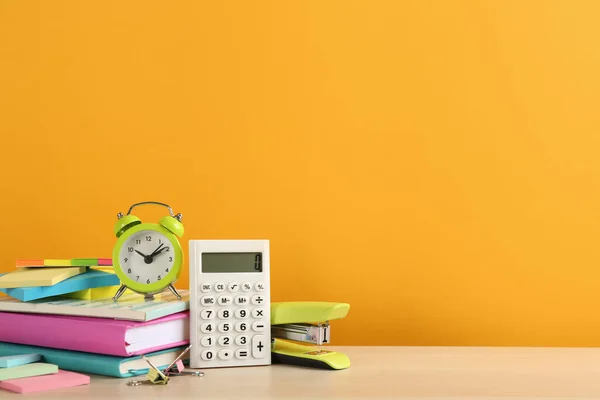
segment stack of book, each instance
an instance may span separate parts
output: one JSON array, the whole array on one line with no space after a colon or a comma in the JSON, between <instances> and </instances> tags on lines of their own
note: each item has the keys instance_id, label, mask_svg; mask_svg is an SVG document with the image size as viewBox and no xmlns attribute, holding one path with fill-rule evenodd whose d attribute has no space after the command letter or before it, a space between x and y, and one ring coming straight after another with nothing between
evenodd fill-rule
<instances>
[{"instance_id":1,"label":"stack of book","mask_svg":"<svg viewBox=\"0 0 600 400\"><path fill-rule=\"evenodd\" d=\"M28 379L46 379L45 383L54 376L56 382L64 381L67 373L92 374L123 378L147 374L149 365L141 356L143 355L159 368L168 366L189 345L189 291L179 290L181 300L169 292L155 295L153 299L147 299L142 295L127 291L115 302L111 299L119 287L120 282L107 259L71 259L67 260L31 260L17 262L16 270L0 276L0 291L7 295L0 298L0 371L11 377L7 372L15 368L25 369L23 365L2 366L3 357L9 360L33 357L42 364L56 366L55 372L42 368L29 368L31 374L3 381L0 388L6 388L6 384Z\"/></svg>"}]
</instances>

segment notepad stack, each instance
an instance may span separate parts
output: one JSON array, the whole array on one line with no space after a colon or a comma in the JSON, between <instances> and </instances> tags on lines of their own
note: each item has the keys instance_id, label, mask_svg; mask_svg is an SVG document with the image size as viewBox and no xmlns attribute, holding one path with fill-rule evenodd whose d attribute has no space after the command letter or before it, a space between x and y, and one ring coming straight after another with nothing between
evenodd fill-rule
<instances>
[{"instance_id":1,"label":"notepad stack","mask_svg":"<svg viewBox=\"0 0 600 400\"><path fill-rule=\"evenodd\" d=\"M189 291L179 290L181 300L168 291L149 300L140 295L127 290L116 303L111 299L118 288L119 280L106 259L64 260L61 265L41 260L36 260L18 263L16 270L0 277L0 290L9 296L0 297L0 357L21 357L28 354L39 355L41 362L57 366L59 375L54 375L55 379L68 380L67 371L85 374L95 374L121 378L141 375L148 372L148 363L141 358L143 354L157 367L169 365L189 343ZM35 384L40 387L52 387L50 375Z\"/></svg>"},{"instance_id":2,"label":"notepad stack","mask_svg":"<svg viewBox=\"0 0 600 400\"><path fill-rule=\"evenodd\" d=\"M0 389L20 393L30 393L89 384L90 380L90 376L63 370L59 370L57 365L40 362L43 357L39 354L23 354L21 355L0 357Z\"/></svg>"}]
</instances>

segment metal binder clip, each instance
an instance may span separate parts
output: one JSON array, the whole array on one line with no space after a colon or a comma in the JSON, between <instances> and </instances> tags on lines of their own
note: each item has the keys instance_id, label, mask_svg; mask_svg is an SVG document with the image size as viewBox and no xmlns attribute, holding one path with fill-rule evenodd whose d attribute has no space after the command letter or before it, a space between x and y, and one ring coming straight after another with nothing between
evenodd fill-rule
<instances>
[{"instance_id":1,"label":"metal binder clip","mask_svg":"<svg viewBox=\"0 0 600 400\"><path fill-rule=\"evenodd\" d=\"M182 358L190 349L192 347L191 343L172 363L163 370L163 373L168 375L171 374L170 371L173 367L177 365L179 371L179 367L180 367L178 363Z\"/></svg>"},{"instance_id":2,"label":"metal binder clip","mask_svg":"<svg viewBox=\"0 0 600 400\"><path fill-rule=\"evenodd\" d=\"M163 372L169 376L181 376L188 375L193 376L200 377L204 376L204 372L200 371L186 371L182 361L181 360L182 356L188 352L192 345L190 345L183 351L181 355L170 364ZM175 366L176 372L170 372Z\"/></svg>"},{"instance_id":3,"label":"metal binder clip","mask_svg":"<svg viewBox=\"0 0 600 400\"><path fill-rule=\"evenodd\" d=\"M152 384L154 383L149 380L143 380L145 381L139 380L130 380L132 381L128 381L127 384L129 386L138 386L148 384Z\"/></svg>"},{"instance_id":4,"label":"metal binder clip","mask_svg":"<svg viewBox=\"0 0 600 400\"><path fill-rule=\"evenodd\" d=\"M204 376L204 372L200 371L186 371L185 370L175 373L170 373L169 376L191 376L200 377Z\"/></svg>"},{"instance_id":5,"label":"metal binder clip","mask_svg":"<svg viewBox=\"0 0 600 400\"><path fill-rule=\"evenodd\" d=\"M128 386L138 386L146 384L160 384L167 385L171 376L181 376L185 375L198 376L204 376L204 373L200 371L184 371L183 363L181 360L185 354L189 351L192 345L190 345L168 366L162 371L152 364L150 360L143 355L142 357L150 366L147 376L148 380L132 380L127 383ZM175 366L178 372L171 371Z\"/></svg>"},{"instance_id":6,"label":"metal binder clip","mask_svg":"<svg viewBox=\"0 0 600 400\"><path fill-rule=\"evenodd\" d=\"M170 378L152 364L149 359L148 360L145 356L141 356L151 367L147 375L150 382L157 384L167 384Z\"/></svg>"}]
</instances>

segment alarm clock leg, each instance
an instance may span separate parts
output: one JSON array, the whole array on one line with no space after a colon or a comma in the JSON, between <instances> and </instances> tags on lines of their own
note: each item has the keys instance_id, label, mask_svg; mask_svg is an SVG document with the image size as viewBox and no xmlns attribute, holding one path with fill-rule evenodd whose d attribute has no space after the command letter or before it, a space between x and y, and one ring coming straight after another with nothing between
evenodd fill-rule
<instances>
[{"instance_id":1,"label":"alarm clock leg","mask_svg":"<svg viewBox=\"0 0 600 400\"><path fill-rule=\"evenodd\" d=\"M174 284L170 284L168 287L173 294L180 300L181 300L181 296L180 295L177 291L173 285Z\"/></svg>"},{"instance_id":2,"label":"alarm clock leg","mask_svg":"<svg viewBox=\"0 0 600 400\"><path fill-rule=\"evenodd\" d=\"M121 285L117 292L116 293L113 298L114 299L112 300L116 302L119 297L124 293L127 288L125 285Z\"/></svg>"}]
</instances>

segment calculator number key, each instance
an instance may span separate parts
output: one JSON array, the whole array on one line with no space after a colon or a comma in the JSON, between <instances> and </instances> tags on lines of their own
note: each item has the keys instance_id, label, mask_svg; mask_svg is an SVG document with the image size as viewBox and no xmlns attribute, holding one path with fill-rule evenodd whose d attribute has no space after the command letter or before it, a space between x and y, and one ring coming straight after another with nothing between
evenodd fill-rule
<instances>
[{"instance_id":1,"label":"calculator number key","mask_svg":"<svg viewBox=\"0 0 600 400\"><path fill-rule=\"evenodd\" d=\"M241 346L249 344L249 337L245 335L238 335L235 339L235 341L236 345Z\"/></svg>"},{"instance_id":2,"label":"calculator number key","mask_svg":"<svg viewBox=\"0 0 600 400\"><path fill-rule=\"evenodd\" d=\"M248 315L248 310L246 309L237 309L235 312L235 317L239 319L242 319L247 317Z\"/></svg>"},{"instance_id":3,"label":"calculator number key","mask_svg":"<svg viewBox=\"0 0 600 400\"><path fill-rule=\"evenodd\" d=\"M219 332L223 333L230 332L232 328L230 323L220 323L218 326L218 328Z\"/></svg>"},{"instance_id":4,"label":"calculator number key","mask_svg":"<svg viewBox=\"0 0 600 400\"><path fill-rule=\"evenodd\" d=\"M252 310L252 317L255 318L264 318L264 309L260 308L256 308Z\"/></svg>"},{"instance_id":5,"label":"calculator number key","mask_svg":"<svg viewBox=\"0 0 600 400\"><path fill-rule=\"evenodd\" d=\"M219 345L224 347L229 346L233 343L231 336L220 336L218 340Z\"/></svg>"},{"instance_id":6,"label":"calculator number key","mask_svg":"<svg viewBox=\"0 0 600 400\"><path fill-rule=\"evenodd\" d=\"M248 330L249 326L248 327L248 322L238 322L235 327L236 331L239 332L245 332Z\"/></svg>"},{"instance_id":7,"label":"calculator number key","mask_svg":"<svg viewBox=\"0 0 600 400\"><path fill-rule=\"evenodd\" d=\"M201 340L201 345L204 347L210 347L214 345L215 341L214 337L212 336L203 336Z\"/></svg>"},{"instance_id":8,"label":"calculator number key","mask_svg":"<svg viewBox=\"0 0 600 400\"><path fill-rule=\"evenodd\" d=\"M214 332L215 326L213 323L203 323L200 328L201 332L204 333L210 333Z\"/></svg>"},{"instance_id":9,"label":"calculator number key","mask_svg":"<svg viewBox=\"0 0 600 400\"><path fill-rule=\"evenodd\" d=\"M200 314L201 318L205 320L208 320L214 318L215 313L213 309L203 309Z\"/></svg>"},{"instance_id":10,"label":"calculator number key","mask_svg":"<svg viewBox=\"0 0 600 400\"><path fill-rule=\"evenodd\" d=\"M212 360L214 357L214 352L211 350L204 350L201 354L201 358L206 361Z\"/></svg>"},{"instance_id":11,"label":"calculator number key","mask_svg":"<svg viewBox=\"0 0 600 400\"><path fill-rule=\"evenodd\" d=\"M231 310L226 309L222 309L218 311L218 317L221 319L227 319L231 318L232 312Z\"/></svg>"}]
</instances>

